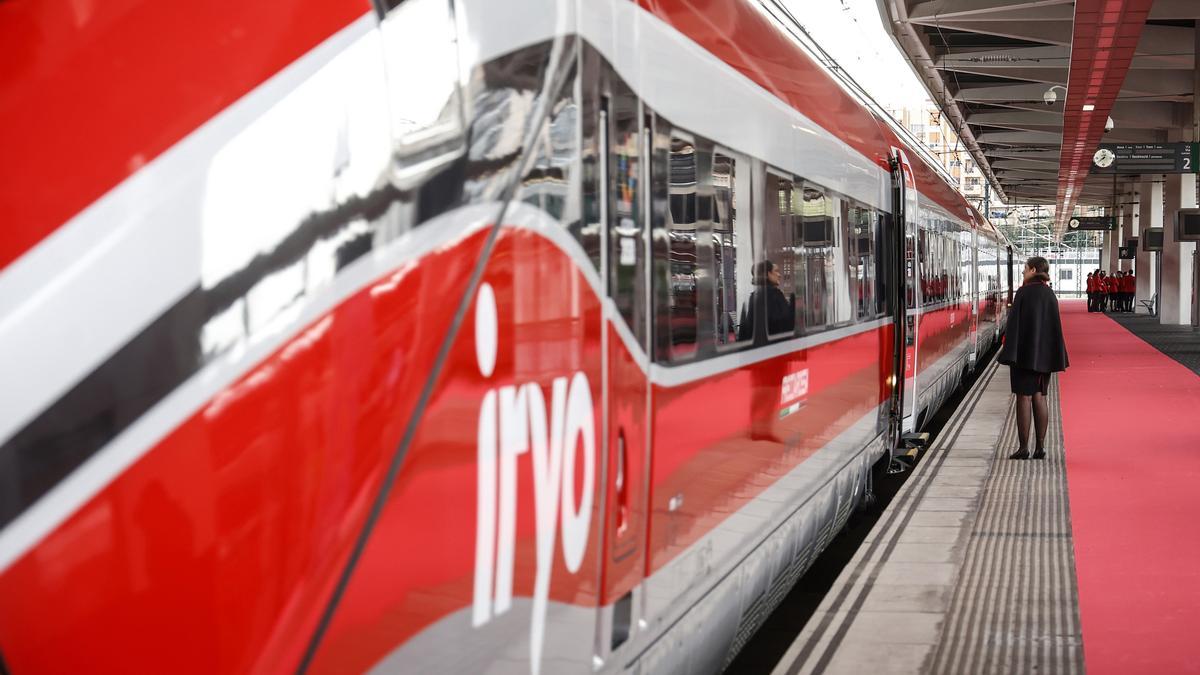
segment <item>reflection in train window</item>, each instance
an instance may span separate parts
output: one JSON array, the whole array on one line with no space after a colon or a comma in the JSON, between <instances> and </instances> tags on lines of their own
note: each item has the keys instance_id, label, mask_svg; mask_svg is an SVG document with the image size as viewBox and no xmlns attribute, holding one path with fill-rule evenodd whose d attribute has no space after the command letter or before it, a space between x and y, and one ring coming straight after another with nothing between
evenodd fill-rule
<instances>
[{"instance_id":1,"label":"reflection in train window","mask_svg":"<svg viewBox=\"0 0 1200 675\"><path fill-rule=\"evenodd\" d=\"M970 298L973 294L974 288L971 284L972 274L972 243L973 234L971 230L964 230L959 233L959 246L960 256L958 277L959 291L960 298Z\"/></svg>"},{"instance_id":2,"label":"reflection in train window","mask_svg":"<svg viewBox=\"0 0 1200 675\"><path fill-rule=\"evenodd\" d=\"M826 267L834 241L833 224L827 204L828 200L823 190L815 185L805 184L803 191L801 214L801 259L796 266L805 273L806 298L804 303L803 324L807 331L819 330L828 323L828 300Z\"/></svg>"},{"instance_id":3,"label":"reflection in train window","mask_svg":"<svg viewBox=\"0 0 1200 675\"><path fill-rule=\"evenodd\" d=\"M549 118L531 151L534 157L522 181L521 200L546 212L554 219L563 223L574 233L578 231L580 196L573 186L577 181L571 180L571 174L578 151L576 135L578 110L573 98L574 90L570 84L563 89L550 111ZM574 83L573 75L568 78L568 83Z\"/></svg>"},{"instance_id":4,"label":"reflection in train window","mask_svg":"<svg viewBox=\"0 0 1200 675\"><path fill-rule=\"evenodd\" d=\"M830 298L828 306L832 308L832 314L829 318L831 324L842 325L852 321L854 314L848 260L849 252L848 235L849 211L849 200L830 194L828 202L831 208L829 214L833 218L832 225L835 236L831 259L827 261L827 282Z\"/></svg>"},{"instance_id":5,"label":"reflection in train window","mask_svg":"<svg viewBox=\"0 0 1200 675\"><path fill-rule=\"evenodd\" d=\"M645 338L644 303L638 301L645 295L645 281L640 262L644 260L644 244L641 176L642 172L640 115L638 99L624 83L613 82L610 100L610 133L608 141L608 182L609 192L608 235L608 293L625 324L630 327L640 344Z\"/></svg>"},{"instance_id":6,"label":"reflection in train window","mask_svg":"<svg viewBox=\"0 0 1200 675\"><path fill-rule=\"evenodd\" d=\"M723 345L753 339L752 327L743 325L742 316L749 293L745 277L752 259L751 243L748 230L749 219L737 215L737 178L735 159L715 151L712 156L711 181L713 207L711 217L712 241L713 312L716 344Z\"/></svg>"},{"instance_id":7,"label":"reflection in train window","mask_svg":"<svg viewBox=\"0 0 1200 675\"><path fill-rule=\"evenodd\" d=\"M762 195L763 253L756 262L753 272L754 293L750 299L749 314L756 318L760 315L764 317L756 321L758 331L764 331L770 337L795 334L796 300L793 281L796 275L795 249L793 239L792 214L793 182L767 171Z\"/></svg>"},{"instance_id":8,"label":"reflection in train window","mask_svg":"<svg viewBox=\"0 0 1200 675\"><path fill-rule=\"evenodd\" d=\"M854 203L850 208L848 251L851 280L854 291L856 320L873 319L875 312L874 253L874 216L870 209Z\"/></svg>"},{"instance_id":9,"label":"reflection in train window","mask_svg":"<svg viewBox=\"0 0 1200 675\"><path fill-rule=\"evenodd\" d=\"M920 305L924 306L930 303L929 272L929 240L931 235L924 223L920 223L920 228L917 233L917 275L921 296Z\"/></svg>"},{"instance_id":10,"label":"reflection in train window","mask_svg":"<svg viewBox=\"0 0 1200 675\"><path fill-rule=\"evenodd\" d=\"M695 145L690 141L672 137L669 164L670 168L668 242L669 269L668 274L668 306L667 329L669 333L669 358L673 361L685 360L695 356L699 318L699 307L697 287L697 233L698 207L697 154Z\"/></svg>"}]
</instances>

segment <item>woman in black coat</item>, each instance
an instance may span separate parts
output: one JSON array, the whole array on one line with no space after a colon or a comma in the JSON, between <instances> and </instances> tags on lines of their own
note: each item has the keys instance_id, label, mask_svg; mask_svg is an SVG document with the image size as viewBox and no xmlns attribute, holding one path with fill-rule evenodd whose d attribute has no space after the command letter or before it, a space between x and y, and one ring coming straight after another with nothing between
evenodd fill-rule
<instances>
[{"instance_id":1,"label":"woman in black coat","mask_svg":"<svg viewBox=\"0 0 1200 675\"><path fill-rule=\"evenodd\" d=\"M791 333L795 324L795 315L794 304L788 300L780 288L781 273L778 267L769 260L763 260L756 264L753 271L753 283L756 288L751 294L743 313L743 319L739 327L738 336L739 341L752 339L756 332L765 338L766 334Z\"/></svg>"},{"instance_id":2,"label":"woman in black coat","mask_svg":"<svg viewBox=\"0 0 1200 675\"><path fill-rule=\"evenodd\" d=\"M1043 257L1032 257L1027 262L1024 272L1024 283L1015 296L1007 321L1004 343L997 361L1009 366L1012 392L1016 395L1019 448L1009 459L1041 459L1045 457L1045 440L1048 424L1047 390L1051 373L1063 371L1069 366L1056 296L1049 286L1048 262ZM1030 455L1027 445L1032 415L1036 428L1036 450Z\"/></svg>"}]
</instances>

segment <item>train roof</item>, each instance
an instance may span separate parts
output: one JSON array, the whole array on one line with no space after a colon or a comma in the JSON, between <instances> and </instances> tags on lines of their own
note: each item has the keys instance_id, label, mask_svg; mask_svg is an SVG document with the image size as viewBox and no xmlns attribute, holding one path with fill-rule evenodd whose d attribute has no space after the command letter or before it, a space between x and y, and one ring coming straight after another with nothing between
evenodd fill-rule
<instances>
[{"instance_id":1,"label":"train roof","mask_svg":"<svg viewBox=\"0 0 1200 675\"><path fill-rule=\"evenodd\" d=\"M738 0L722 7L719 21L710 16L698 17L698 11L687 0L637 0L643 8L661 18L719 58L884 169L889 169L889 156L893 148L903 150L912 169L915 186L922 195L974 227L1006 241L1005 237L949 182L950 175L912 134L893 118L819 46L778 0Z\"/></svg>"}]
</instances>

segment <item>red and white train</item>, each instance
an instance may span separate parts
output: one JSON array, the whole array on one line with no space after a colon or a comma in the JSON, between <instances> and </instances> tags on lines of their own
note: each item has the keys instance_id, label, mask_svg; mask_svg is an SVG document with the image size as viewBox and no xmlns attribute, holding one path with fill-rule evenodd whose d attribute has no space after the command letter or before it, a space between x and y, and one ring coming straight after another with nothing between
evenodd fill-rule
<instances>
[{"instance_id":1,"label":"red and white train","mask_svg":"<svg viewBox=\"0 0 1200 675\"><path fill-rule=\"evenodd\" d=\"M0 143L8 159L0 191L0 444L0 670L13 673L438 672L716 672L727 664L861 501L873 466L939 405L998 334L1013 286L1011 247L880 114L820 66L786 21L751 0L326 0L172 3L9 0L0 9L6 72L0 88Z\"/></svg>"}]
</instances>

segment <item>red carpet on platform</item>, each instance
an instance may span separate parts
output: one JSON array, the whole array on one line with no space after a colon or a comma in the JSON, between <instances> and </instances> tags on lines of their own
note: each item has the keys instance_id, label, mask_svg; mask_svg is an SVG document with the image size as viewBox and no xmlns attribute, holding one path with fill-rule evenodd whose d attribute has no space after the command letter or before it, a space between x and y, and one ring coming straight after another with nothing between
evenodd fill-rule
<instances>
[{"instance_id":1,"label":"red carpet on platform","mask_svg":"<svg viewBox=\"0 0 1200 675\"><path fill-rule=\"evenodd\" d=\"M1060 304L1071 367L1059 379L1086 668L1091 674L1200 672L1200 378L1102 314L1089 314L1083 301L1065 301Z\"/></svg>"}]
</instances>

